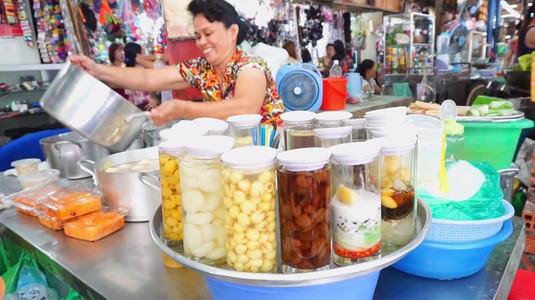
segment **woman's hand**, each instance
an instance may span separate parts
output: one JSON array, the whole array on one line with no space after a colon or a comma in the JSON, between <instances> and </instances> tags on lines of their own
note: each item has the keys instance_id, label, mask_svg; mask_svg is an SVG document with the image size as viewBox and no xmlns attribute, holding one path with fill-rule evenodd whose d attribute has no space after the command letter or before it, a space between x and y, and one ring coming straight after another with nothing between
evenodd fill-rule
<instances>
[{"instance_id":1,"label":"woman's hand","mask_svg":"<svg viewBox=\"0 0 535 300\"><path fill-rule=\"evenodd\" d=\"M72 64L82 69L87 72L91 75L98 78L98 74L99 75L97 70L98 66L93 60L86 56L80 55L71 55L73 56L69 56L69 59Z\"/></svg>"},{"instance_id":2,"label":"woman's hand","mask_svg":"<svg viewBox=\"0 0 535 300\"><path fill-rule=\"evenodd\" d=\"M162 103L158 106L150 111L150 117L153 121L156 126L160 126L169 122L176 119L180 118L183 114L183 100L173 100Z\"/></svg>"}]
</instances>

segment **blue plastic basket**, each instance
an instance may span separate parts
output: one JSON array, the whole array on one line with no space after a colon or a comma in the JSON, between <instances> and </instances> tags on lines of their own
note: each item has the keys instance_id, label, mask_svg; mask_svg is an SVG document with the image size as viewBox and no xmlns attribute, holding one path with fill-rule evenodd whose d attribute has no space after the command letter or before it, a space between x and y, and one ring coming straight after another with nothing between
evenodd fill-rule
<instances>
[{"instance_id":1,"label":"blue plastic basket","mask_svg":"<svg viewBox=\"0 0 535 300\"><path fill-rule=\"evenodd\" d=\"M422 277L437 279L456 279L472 275L484 268L495 246L504 241L512 234L513 229L512 221L508 220L503 223L503 226L497 234L487 239L473 242L459 243L446 243L432 242L424 240L418 247L402 259L392 266L403 272Z\"/></svg>"},{"instance_id":2,"label":"blue plastic basket","mask_svg":"<svg viewBox=\"0 0 535 300\"><path fill-rule=\"evenodd\" d=\"M213 300L297 300L305 299L310 300L341 299L372 299L374 294L380 271L366 275L338 282L320 285L296 287L282 287L256 286L240 284L220 280L210 277L205 277L212 296Z\"/></svg>"}]
</instances>

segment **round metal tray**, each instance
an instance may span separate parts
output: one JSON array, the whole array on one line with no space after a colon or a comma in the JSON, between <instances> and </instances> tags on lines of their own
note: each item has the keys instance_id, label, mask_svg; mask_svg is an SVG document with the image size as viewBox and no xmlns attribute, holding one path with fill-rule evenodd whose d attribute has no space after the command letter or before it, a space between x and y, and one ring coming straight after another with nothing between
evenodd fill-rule
<instances>
[{"instance_id":1,"label":"round metal tray","mask_svg":"<svg viewBox=\"0 0 535 300\"><path fill-rule=\"evenodd\" d=\"M519 120L524 118L525 116L524 112L518 111L514 111L513 114L505 116L457 116L457 121L474 122L507 122Z\"/></svg>"},{"instance_id":2,"label":"round metal tray","mask_svg":"<svg viewBox=\"0 0 535 300\"><path fill-rule=\"evenodd\" d=\"M162 251L187 268L192 270L204 276L209 276L221 280L234 283L261 286L275 286L284 287L307 286L331 283L362 276L379 271L393 264L398 261L418 246L424 240L431 223L431 213L428 206L422 200L418 200L417 219L420 225L417 229L417 233L414 239L406 245L398 250L389 254L384 255L374 260L357 264L342 267L338 267L331 262L331 269L327 270L305 273L290 274L270 273L260 273L240 272L229 269L207 265L185 257L183 253L179 253L165 245L161 232L162 224L161 208L157 209L149 224L151 237L156 244Z\"/></svg>"}]
</instances>

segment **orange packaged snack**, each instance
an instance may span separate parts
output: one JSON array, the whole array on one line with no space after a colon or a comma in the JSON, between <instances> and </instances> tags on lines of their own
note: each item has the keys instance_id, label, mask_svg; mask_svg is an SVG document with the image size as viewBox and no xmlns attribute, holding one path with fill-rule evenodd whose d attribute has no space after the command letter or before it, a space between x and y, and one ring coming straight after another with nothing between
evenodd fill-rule
<instances>
[{"instance_id":1,"label":"orange packaged snack","mask_svg":"<svg viewBox=\"0 0 535 300\"><path fill-rule=\"evenodd\" d=\"M50 229L58 231L63 229L63 225L61 221L58 220L54 217L49 216L45 213L41 213L38 217L40 223L44 226Z\"/></svg>"},{"instance_id":2,"label":"orange packaged snack","mask_svg":"<svg viewBox=\"0 0 535 300\"><path fill-rule=\"evenodd\" d=\"M43 186L39 186L27 189L17 194L13 195L12 199L21 205L16 205L17 211L33 216L37 216L37 210L43 205L43 200L57 192L61 190L60 188L54 185L47 185Z\"/></svg>"},{"instance_id":3,"label":"orange packaged snack","mask_svg":"<svg viewBox=\"0 0 535 300\"><path fill-rule=\"evenodd\" d=\"M64 232L67 236L88 241L96 241L117 231L124 227L124 215L114 212L109 212L97 211L66 222L63 226Z\"/></svg>"},{"instance_id":4,"label":"orange packaged snack","mask_svg":"<svg viewBox=\"0 0 535 300\"><path fill-rule=\"evenodd\" d=\"M43 201L44 210L48 215L56 218L57 220L62 221L68 220L100 209L101 205L100 196L90 191L75 191L63 190L52 195Z\"/></svg>"}]
</instances>

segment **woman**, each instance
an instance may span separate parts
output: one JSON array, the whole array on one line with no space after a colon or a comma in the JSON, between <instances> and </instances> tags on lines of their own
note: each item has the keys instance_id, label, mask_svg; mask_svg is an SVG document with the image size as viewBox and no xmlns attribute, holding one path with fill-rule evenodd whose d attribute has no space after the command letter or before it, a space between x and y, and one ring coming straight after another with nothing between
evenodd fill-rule
<instances>
[{"instance_id":1,"label":"woman","mask_svg":"<svg viewBox=\"0 0 535 300\"><path fill-rule=\"evenodd\" d=\"M319 70L322 71L326 70L327 66L329 66L331 61L332 55L333 57L335 53L334 44L330 43L326 45L326 56L323 57L319 59Z\"/></svg>"},{"instance_id":2,"label":"woman","mask_svg":"<svg viewBox=\"0 0 535 300\"><path fill-rule=\"evenodd\" d=\"M357 72L362 76L363 80L363 91L373 91L377 95L381 95L381 89L378 85L374 79L376 75L375 64L372 60L365 59L358 65Z\"/></svg>"},{"instance_id":3,"label":"woman","mask_svg":"<svg viewBox=\"0 0 535 300\"><path fill-rule=\"evenodd\" d=\"M280 115L284 109L272 75L262 59L248 55L244 52L237 50L237 45L244 40L248 29L232 6L223 0L193 0L188 6L188 10L192 13L197 46L204 55L196 59L181 62L176 65L156 69L126 68L122 69L108 66L98 65L85 56L73 56L70 61L103 81L121 85L130 89L142 89L148 91L157 91L170 89L177 90L193 86L201 91L204 102L178 101L167 101L151 111L150 116L157 126L179 118L187 118L210 117L224 119L232 115L259 113L263 116L262 123L280 123Z\"/></svg>"},{"instance_id":4,"label":"woman","mask_svg":"<svg viewBox=\"0 0 535 300\"><path fill-rule=\"evenodd\" d=\"M349 70L353 67L353 61L351 57L347 55L346 56L345 47L342 41L338 40L337 39L334 43L335 54L331 57L331 60L329 65L326 70L325 74L328 78L328 74L334 63L334 61L338 61L338 62L340 66L343 74L347 74Z\"/></svg>"},{"instance_id":5,"label":"woman","mask_svg":"<svg viewBox=\"0 0 535 300\"><path fill-rule=\"evenodd\" d=\"M301 51L302 62L305 63L312 63L312 58L310 53L307 48L303 48Z\"/></svg>"},{"instance_id":6,"label":"woman","mask_svg":"<svg viewBox=\"0 0 535 300\"><path fill-rule=\"evenodd\" d=\"M535 49L535 30L533 30L535 27L535 5L531 5L524 16L524 18L522 21L522 25L520 29L519 34L517 49L517 58L523 55L532 53Z\"/></svg>"},{"instance_id":7,"label":"woman","mask_svg":"<svg viewBox=\"0 0 535 300\"><path fill-rule=\"evenodd\" d=\"M136 90L126 89L125 91L128 100L142 110L146 111L151 109L151 98L149 92ZM124 48L125 62L126 68L144 68L143 66L136 63L136 57L142 54L142 47L138 44L130 42L126 44Z\"/></svg>"},{"instance_id":8,"label":"woman","mask_svg":"<svg viewBox=\"0 0 535 300\"><path fill-rule=\"evenodd\" d=\"M296 48L293 42L288 40L284 42L282 48L284 48L288 53L289 54L288 63L299 63L299 59L298 61L297 56Z\"/></svg>"},{"instance_id":9,"label":"woman","mask_svg":"<svg viewBox=\"0 0 535 300\"><path fill-rule=\"evenodd\" d=\"M122 44L114 43L113 43L109 46L108 51L108 56L112 66L119 67L124 67L125 54L124 53L124 47ZM111 85L109 86L120 95L125 98L129 98L128 97L125 92L125 89Z\"/></svg>"}]
</instances>

